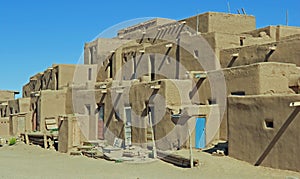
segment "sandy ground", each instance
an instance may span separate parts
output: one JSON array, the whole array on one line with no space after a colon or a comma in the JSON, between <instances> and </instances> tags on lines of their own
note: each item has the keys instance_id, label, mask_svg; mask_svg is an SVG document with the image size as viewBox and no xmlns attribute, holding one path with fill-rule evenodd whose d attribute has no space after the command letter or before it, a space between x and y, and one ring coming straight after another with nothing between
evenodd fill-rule
<instances>
[{"instance_id":1,"label":"sandy ground","mask_svg":"<svg viewBox=\"0 0 300 179\"><path fill-rule=\"evenodd\" d=\"M38 146L29 146L19 142L18 144L11 146L0 147L0 178L130 178L134 179L139 178L141 179L146 178L252 178L279 178L283 179L288 178L300 178L300 173L293 172L260 167L255 167L245 162L240 161L227 157L218 157L202 152L194 151L195 158L199 159L201 164L199 167L191 169L183 169L161 161L156 161L149 163L140 164L118 163L111 162L100 159L92 159L82 156L69 156L69 155L43 149ZM182 155L189 155L187 150L176 152Z\"/></svg>"}]
</instances>

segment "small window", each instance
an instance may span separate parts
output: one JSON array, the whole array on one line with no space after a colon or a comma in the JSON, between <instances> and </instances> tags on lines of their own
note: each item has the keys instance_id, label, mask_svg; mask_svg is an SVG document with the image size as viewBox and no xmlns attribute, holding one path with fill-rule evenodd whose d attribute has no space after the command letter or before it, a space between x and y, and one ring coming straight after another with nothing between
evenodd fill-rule
<instances>
[{"instance_id":1,"label":"small window","mask_svg":"<svg viewBox=\"0 0 300 179\"><path fill-rule=\"evenodd\" d=\"M120 121L121 121L121 118L118 112L115 112L114 117L115 115L115 121L114 119L115 122Z\"/></svg>"},{"instance_id":2,"label":"small window","mask_svg":"<svg viewBox=\"0 0 300 179\"><path fill-rule=\"evenodd\" d=\"M100 121L104 121L104 104L100 104L102 105L99 105L98 110L99 114L98 115L98 120Z\"/></svg>"},{"instance_id":3,"label":"small window","mask_svg":"<svg viewBox=\"0 0 300 179\"><path fill-rule=\"evenodd\" d=\"M127 63L127 57L125 55L123 58L123 63Z\"/></svg>"},{"instance_id":4,"label":"small window","mask_svg":"<svg viewBox=\"0 0 300 179\"><path fill-rule=\"evenodd\" d=\"M92 64L94 63L94 58L93 60L94 54L94 50L91 46L91 48L89 48L89 53L90 51L89 56L90 58L89 61L90 59L89 63Z\"/></svg>"},{"instance_id":5,"label":"small window","mask_svg":"<svg viewBox=\"0 0 300 179\"><path fill-rule=\"evenodd\" d=\"M91 81L92 77L92 68L89 68L88 71L88 80Z\"/></svg>"},{"instance_id":6,"label":"small window","mask_svg":"<svg viewBox=\"0 0 300 179\"><path fill-rule=\"evenodd\" d=\"M194 50L194 58L198 58L199 56L199 51L198 50Z\"/></svg>"},{"instance_id":7,"label":"small window","mask_svg":"<svg viewBox=\"0 0 300 179\"><path fill-rule=\"evenodd\" d=\"M243 91L235 91L237 92L232 92L231 95L245 96L245 92Z\"/></svg>"},{"instance_id":8,"label":"small window","mask_svg":"<svg viewBox=\"0 0 300 179\"><path fill-rule=\"evenodd\" d=\"M274 125L273 120L269 119L266 119L265 122L265 127L268 129L273 129L274 127Z\"/></svg>"},{"instance_id":9,"label":"small window","mask_svg":"<svg viewBox=\"0 0 300 179\"><path fill-rule=\"evenodd\" d=\"M208 99L208 104L210 105L217 104L217 103L216 99Z\"/></svg>"}]
</instances>

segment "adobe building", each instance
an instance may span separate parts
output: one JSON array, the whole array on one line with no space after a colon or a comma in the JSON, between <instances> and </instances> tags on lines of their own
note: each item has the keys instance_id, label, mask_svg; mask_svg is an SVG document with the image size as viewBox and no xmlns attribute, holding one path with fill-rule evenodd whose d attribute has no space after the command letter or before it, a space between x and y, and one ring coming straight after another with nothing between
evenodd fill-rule
<instances>
[{"instance_id":1,"label":"adobe building","mask_svg":"<svg viewBox=\"0 0 300 179\"><path fill-rule=\"evenodd\" d=\"M6 101L15 99L15 95L20 93L16 91L2 90L0 90L0 102L6 102Z\"/></svg>"},{"instance_id":2,"label":"adobe building","mask_svg":"<svg viewBox=\"0 0 300 179\"><path fill-rule=\"evenodd\" d=\"M176 150L190 145L187 138L191 137L192 148L203 149L222 140L228 141L229 156L258 165L299 171L299 160L296 156L299 151L296 125L296 106L288 106L293 102L298 105L300 70L299 66L300 32L299 27L279 26L269 26L257 29L255 16L209 12L177 21L157 18L119 30L115 38L98 38L84 45L84 65L55 65L33 76L23 88L23 99L6 99L0 104L1 114L9 123L11 134L17 135L23 132L37 131L45 133L53 130L53 126L59 131L59 152L66 152L86 141L106 140L111 146L117 138L123 141L123 147L134 145L150 148L153 144L152 137L154 138L156 147L162 150Z\"/></svg>"},{"instance_id":3,"label":"adobe building","mask_svg":"<svg viewBox=\"0 0 300 179\"><path fill-rule=\"evenodd\" d=\"M30 78L30 80L23 88L23 97L14 101L9 101L8 110L7 116L11 116L11 134L17 135L23 132L39 131L44 132L51 131L54 126L58 127L59 121L59 116L63 116L68 114L72 114L72 106L68 106L71 100L71 96L68 96L68 87L76 85L80 85L88 88L96 79L97 66L93 65L56 65L56 64L42 72L37 74ZM26 127L18 127L22 122L17 123L18 119L24 119Z\"/></svg>"},{"instance_id":4,"label":"adobe building","mask_svg":"<svg viewBox=\"0 0 300 179\"><path fill-rule=\"evenodd\" d=\"M11 111L9 107L8 101L10 100L14 100L16 94L19 94L19 92L15 91L4 90L0 90L0 136L5 136L5 137L10 135L10 125L9 116Z\"/></svg>"},{"instance_id":5,"label":"adobe building","mask_svg":"<svg viewBox=\"0 0 300 179\"><path fill-rule=\"evenodd\" d=\"M298 50L300 45L299 42L300 32L300 28L296 28L298 34L296 34L282 38L278 41L271 43L262 44L258 44L242 47L229 49L225 49L220 52L221 66L225 68L226 67L238 66L250 64L260 62L279 62L292 63L298 66L300 65L298 60L299 54Z\"/></svg>"},{"instance_id":6,"label":"adobe building","mask_svg":"<svg viewBox=\"0 0 300 179\"><path fill-rule=\"evenodd\" d=\"M93 74L97 71L97 67L94 65L83 65L63 64L54 64L43 72L37 74L31 77L30 76L30 81L25 85L23 87L23 97L29 97L35 92L37 92L43 90L60 90L68 87L74 83L82 84L86 84L89 81L93 81L94 79ZM74 77L74 74L78 74L76 72L80 73L82 75Z\"/></svg>"},{"instance_id":7,"label":"adobe building","mask_svg":"<svg viewBox=\"0 0 300 179\"><path fill-rule=\"evenodd\" d=\"M228 115L229 137L229 156L245 161L258 166L260 165L269 167L296 171L300 172L300 156L298 155L300 151L300 136L298 128L300 124L299 115L299 106L294 106L293 103L298 103L300 99L299 94L273 94L271 95L260 95L238 96L230 96L228 99Z\"/></svg>"},{"instance_id":8,"label":"adobe building","mask_svg":"<svg viewBox=\"0 0 300 179\"><path fill-rule=\"evenodd\" d=\"M101 103L110 110L104 112L104 122L109 131L113 131L113 135L124 139L123 127L126 120L125 111L130 111L133 116L138 115L138 125L145 126L147 122L149 105L154 88L167 102L159 109L165 109L162 122L154 126L155 134L155 139L159 139L166 135L177 125L169 122L173 120L172 117L183 118L187 121L193 121L193 118L208 116L207 111L219 105L211 94L212 88L208 77L220 73L224 75L226 95L242 95L276 93L294 93L297 86L298 70L295 65L283 65L275 63L250 65L254 63L263 61L252 61L248 63L242 58L243 54L236 49L254 48L258 45L267 47L268 51L264 52L264 58L270 51L275 52L272 56L281 49L278 44L285 44L287 39L295 39L296 44L295 34L299 33L299 29L294 27L272 26L256 30L255 17L250 16L208 12L204 14L181 20L166 22L160 25L144 26L155 22L151 21L143 23L121 30L116 38L110 39L98 39L85 45L85 64L99 64L97 82L111 82L117 86L109 85L101 91L106 91ZM214 131L216 134L205 141L206 146L216 139L228 140L227 127L227 116L225 111L225 115L218 120L221 125L219 132ZM187 135L187 129L186 133L163 142L162 149L173 149L184 143L181 137ZM219 59L222 69L216 70L217 64L210 64L204 69L197 59L206 58ZM112 98L114 89L121 92L119 101L115 105L122 106L117 112L112 110ZM140 130L137 136L132 126L132 142L140 141L144 144L146 130ZM289 60L278 58L276 62L295 62L290 58L297 58L297 43L291 51ZM167 86L158 84L167 82L173 84L178 80L182 83L191 85L176 86L177 90L168 89ZM284 69L286 73L291 75L287 78L281 74L275 74L270 69ZM177 101L188 101L188 103L176 104L168 104L168 96ZM194 39L199 36L205 40L206 44L199 44L195 47L196 42ZM171 38L175 36L179 37L182 44L186 45L185 49ZM243 65L249 65L236 68L229 68L236 65L241 60ZM215 57L204 56L209 50ZM103 137L112 143L114 139L107 136ZM137 90L130 90L129 97L122 97L127 94L128 88ZM180 97L175 91L185 91ZM122 102L123 98L129 98L126 103ZM212 129L206 128L206 133L210 133ZM141 91L142 96L135 97ZM223 54L228 51L228 57ZM103 57L100 53L109 55ZM150 90L144 87L150 85ZM100 48L101 44L107 46ZM178 67L179 62L183 67ZM136 87L141 85L141 90ZM281 51L288 51L287 48ZM258 51L254 49L250 52ZM90 51L93 46L93 52ZM108 123L105 121L113 121Z\"/></svg>"}]
</instances>

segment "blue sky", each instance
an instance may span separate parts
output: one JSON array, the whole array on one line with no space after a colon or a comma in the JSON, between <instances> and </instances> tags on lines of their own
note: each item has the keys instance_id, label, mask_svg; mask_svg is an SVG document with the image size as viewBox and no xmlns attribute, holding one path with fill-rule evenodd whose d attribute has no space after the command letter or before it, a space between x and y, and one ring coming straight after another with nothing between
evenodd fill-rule
<instances>
[{"instance_id":1,"label":"blue sky","mask_svg":"<svg viewBox=\"0 0 300 179\"><path fill-rule=\"evenodd\" d=\"M0 79L0 89L17 90L21 91L22 86L28 82L29 77L39 72L43 71L48 67L55 63L60 64L76 64L82 52L84 43L90 41L104 30L114 25L127 20L144 17L160 17L174 19L179 19L194 15L198 12L201 13L208 11L212 11L227 12L227 4L229 1L232 13L236 13L236 9L245 8L247 14L255 15L257 20L257 27L261 27L271 25L285 24L285 14L287 9L289 13L289 25L296 26L300 26L300 15L299 10L300 4L300 0L197 0L148 0L132 0L120 1L112 0L108 1L92 0L86 1L78 0L11 0L0 0L0 58L1 62Z\"/></svg>"}]
</instances>

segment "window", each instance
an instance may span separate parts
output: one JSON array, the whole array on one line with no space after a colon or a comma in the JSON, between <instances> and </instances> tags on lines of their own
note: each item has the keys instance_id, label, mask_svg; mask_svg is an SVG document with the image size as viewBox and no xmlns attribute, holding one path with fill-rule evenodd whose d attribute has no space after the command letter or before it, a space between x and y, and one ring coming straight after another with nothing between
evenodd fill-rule
<instances>
[{"instance_id":1,"label":"window","mask_svg":"<svg viewBox=\"0 0 300 179\"><path fill-rule=\"evenodd\" d=\"M235 91L237 92L232 92L231 95L233 95L244 96L245 94L245 92L243 91Z\"/></svg>"},{"instance_id":2,"label":"window","mask_svg":"<svg viewBox=\"0 0 300 179\"><path fill-rule=\"evenodd\" d=\"M90 59L89 64L93 64L94 61L93 56L94 56L93 51L93 47L92 47L90 48L89 49L90 55Z\"/></svg>"},{"instance_id":3,"label":"window","mask_svg":"<svg viewBox=\"0 0 300 179\"><path fill-rule=\"evenodd\" d=\"M266 119L265 122L265 127L268 129L273 129L274 127L274 125L273 120L269 119Z\"/></svg>"},{"instance_id":4,"label":"window","mask_svg":"<svg viewBox=\"0 0 300 179\"><path fill-rule=\"evenodd\" d=\"M132 64L133 72L132 79L136 79L137 68L136 57L137 56L133 56L132 59Z\"/></svg>"},{"instance_id":5,"label":"window","mask_svg":"<svg viewBox=\"0 0 300 179\"><path fill-rule=\"evenodd\" d=\"M127 57L125 55L123 58L123 62L124 64L127 63Z\"/></svg>"},{"instance_id":6,"label":"window","mask_svg":"<svg viewBox=\"0 0 300 179\"><path fill-rule=\"evenodd\" d=\"M104 119L104 104L101 104L98 108L99 113L98 120L103 121Z\"/></svg>"},{"instance_id":7,"label":"window","mask_svg":"<svg viewBox=\"0 0 300 179\"><path fill-rule=\"evenodd\" d=\"M151 126L153 126L155 122L155 112L154 105L149 105L148 108L148 121L149 119L148 124Z\"/></svg>"},{"instance_id":8,"label":"window","mask_svg":"<svg viewBox=\"0 0 300 179\"><path fill-rule=\"evenodd\" d=\"M92 79L92 69L90 67L88 70L88 80L91 81Z\"/></svg>"},{"instance_id":9,"label":"window","mask_svg":"<svg viewBox=\"0 0 300 179\"><path fill-rule=\"evenodd\" d=\"M115 111L115 112L114 116L115 114L115 121L114 119L115 122L120 121L121 121L121 118L118 112Z\"/></svg>"},{"instance_id":10,"label":"window","mask_svg":"<svg viewBox=\"0 0 300 179\"><path fill-rule=\"evenodd\" d=\"M131 125L131 107L126 107L124 108L125 112L125 124L127 125Z\"/></svg>"},{"instance_id":11,"label":"window","mask_svg":"<svg viewBox=\"0 0 300 179\"><path fill-rule=\"evenodd\" d=\"M151 80L151 81L155 80L155 56L154 55L150 55L149 58L149 68L148 66L149 69L148 70L150 74Z\"/></svg>"},{"instance_id":12,"label":"window","mask_svg":"<svg viewBox=\"0 0 300 179\"><path fill-rule=\"evenodd\" d=\"M198 58L199 56L199 51L198 50L194 50L194 58Z\"/></svg>"},{"instance_id":13,"label":"window","mask_svg":"<svg viewBox=\"0 0 300 179\"><path fill-rule=\"evenodd\" d=\"M210 105L217 104L216 99L208 99L208 104Z\"/></svg>"},{"instance_id":14,"label":"window","mask_svg":"<svg viewBox=\"0 0 300 179\"><path fill-rule=\"evenodd\" d=\"M109 78L113 78L113 63L112 58L108 60L110 61L109 62L107 68L108 76Z\"/></svg>"}]
</instances>

